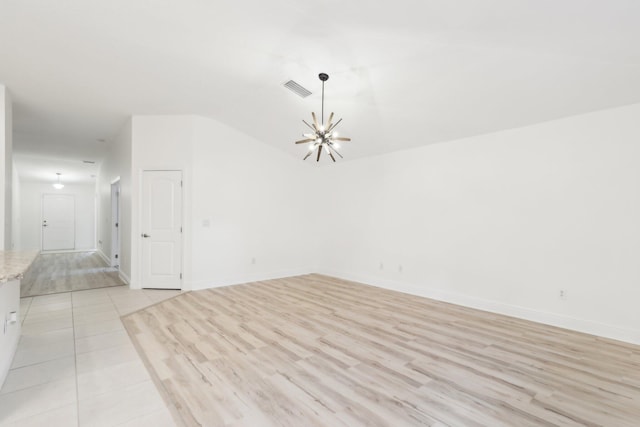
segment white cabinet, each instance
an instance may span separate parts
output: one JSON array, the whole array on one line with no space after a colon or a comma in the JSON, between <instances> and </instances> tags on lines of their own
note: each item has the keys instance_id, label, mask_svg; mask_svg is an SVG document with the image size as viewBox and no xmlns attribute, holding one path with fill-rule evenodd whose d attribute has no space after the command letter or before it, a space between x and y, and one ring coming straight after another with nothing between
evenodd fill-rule
<instances>
[{"instance_id":1,"label":"white cabinet","mask_svg":"<svg viewBox=\"0 0 640 427\"><path fill-rule=\"evenodd\" d=\"M9 370L16 350L20 335L20 315L19 311L20 305L20 281L14 279L0 284L0 387L4 382Z\"/></svg>"}]
</instances>

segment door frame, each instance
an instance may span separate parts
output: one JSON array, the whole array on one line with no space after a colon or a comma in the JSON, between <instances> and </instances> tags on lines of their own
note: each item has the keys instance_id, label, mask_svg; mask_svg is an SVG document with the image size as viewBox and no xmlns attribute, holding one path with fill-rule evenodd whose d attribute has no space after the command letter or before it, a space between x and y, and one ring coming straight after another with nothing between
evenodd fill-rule
<instances>
[{"instance_id":1,"label":"door frame","mask_svg":"<svg viewBox=\"0 0 640 427\"><path fill-rule=\"evenodd\" d=\"M58 252L63 253L76 251L76 220L77 222L76 213L76 199L75 194L63 193L42 193L41 198L41 209L40 232L40 248L41 252L46 253L54 253ZM73 224L73 249L45 250L44 247L44 233L43 226L44 220L45 198L48 196L66 196L70 197L73 201L73 209L74 213Z\"/></svg>"},{"instance_id":2,"label":"door frame","mask_svg":"<svg viewBox=\"0 0 640 427\"><path fill-rule=\"evenodd\" d=\"M110 265L120 270L121 237L120 226L121 217L120 200L121 185L120 184L120 177L118 177L112 181L110 186L111 196L111 219L110 223L111 237L111 244Z\"/></svg>"},{"instance_id":3,"label":"door frame","mask_svg":"<svg viewBox=\"0 0 640 427\"><path fill-rule=\"evenodd\" d=\"M158 168L156 169L141 169L139 172L138 181L139 197L136 205L138 208L137 222L138 228L137 233L133 236L139 241L137 253L138 265L135 276L138 278L138 284L135 288L144 289L142 265L143 263L144 251L140 233L143 228L143 211L142 207L144 202L144 188L143 181L145 172L180 172L181 176L181 199L179 204L181 212L182 232L180 235L180 240L179 244L181 252L180 261L180 271L182 271L180 278L180 290L185 290L185 276L184 272L185 260L185 205L185 187L184 183L185 179L185 170L178 168Z\"/></svg>"}]
</instances>

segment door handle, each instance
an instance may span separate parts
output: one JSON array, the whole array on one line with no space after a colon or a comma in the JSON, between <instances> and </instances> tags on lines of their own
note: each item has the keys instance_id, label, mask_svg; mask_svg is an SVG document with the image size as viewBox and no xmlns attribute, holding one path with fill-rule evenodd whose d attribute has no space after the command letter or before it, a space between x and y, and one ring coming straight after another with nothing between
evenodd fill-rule
<instances>
[{"instance_id":1,"label":"door handle","mask_svg":"<svg viewBox=\"0 0 640 427\"><path fill-rule=\"evenodd\" d=\"M141 236L144 238L148 238L151 237L151 236L145 233L144 232Z\"/></svg>"}]
</instances>

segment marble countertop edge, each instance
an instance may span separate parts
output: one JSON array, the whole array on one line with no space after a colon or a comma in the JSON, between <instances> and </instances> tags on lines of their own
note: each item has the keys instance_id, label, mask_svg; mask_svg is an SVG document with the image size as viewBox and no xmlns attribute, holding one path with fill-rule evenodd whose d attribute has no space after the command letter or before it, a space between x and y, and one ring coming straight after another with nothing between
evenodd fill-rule
<instances>
[{"instance_id":1,"label":"marble countertop edge","mask_svg":"<svg viewBox=\"0 0 640 427\"><path fill-rule=\"evenodd\" d=\"M13 280L18 280L22 278L25 272L31 265L40 252L38 251L24 251L0 250L0 284Z\"/></svg>"}]
</instances>

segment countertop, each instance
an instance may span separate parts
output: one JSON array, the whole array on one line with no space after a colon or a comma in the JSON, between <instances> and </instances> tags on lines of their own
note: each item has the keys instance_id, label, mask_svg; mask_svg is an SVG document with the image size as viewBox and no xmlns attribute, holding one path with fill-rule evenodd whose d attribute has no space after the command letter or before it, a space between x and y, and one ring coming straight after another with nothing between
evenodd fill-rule
<instances>
[{"instance_id":1,"label":"countertop","mask_svg":"<svg viewBox=\"0 0 640 427\"><path fill-rule=\"evenodd\" d=\"M38 251L10 251L0 250L0 284L9 281L22 278L24 273L29 267L35 259L39 253Z\"/></svg>"}]
</instances>

